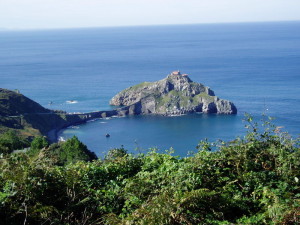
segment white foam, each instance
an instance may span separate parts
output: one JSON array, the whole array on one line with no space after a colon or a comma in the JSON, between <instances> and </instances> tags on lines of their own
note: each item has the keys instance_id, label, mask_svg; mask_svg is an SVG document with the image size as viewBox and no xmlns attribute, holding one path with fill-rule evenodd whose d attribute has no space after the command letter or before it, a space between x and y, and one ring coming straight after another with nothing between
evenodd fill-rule
<instances>
[{"instance_id":1,"label":"white foam","mask_svg":"<svg viewBox=\"0 0 300 225\"><path fill-rule=\"evenodd\" d=\"M68 100L67 102L66 100L66 104L75 104L79 102L75 100Z\"/></svg>"},{"instance_id":2,"label":"white foam","mask_svg":"<svg viewBox=\"0 0 300 225\"><path fill-rule=\"evenodd\" d=\"M61 136L58 138L58 142L65 142L67 140Z\"/></svg>"}]
</instances>

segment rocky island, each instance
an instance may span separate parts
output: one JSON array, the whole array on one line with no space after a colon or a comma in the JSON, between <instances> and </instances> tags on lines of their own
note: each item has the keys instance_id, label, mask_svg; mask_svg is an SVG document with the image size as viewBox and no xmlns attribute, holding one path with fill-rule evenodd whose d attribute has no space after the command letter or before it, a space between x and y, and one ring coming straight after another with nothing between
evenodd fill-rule
<instances>
[{"instance_id":1,"label":"rocky island","mask_svg":"<svg viewBox=\"0 0 300 225\"><path fill-rule=\"evenodd\" d=\"M123 90L110 100L110 105L121 106L112 110L82 113L69 113L57 110L55 111L47 109L18 92L0 88L0 133L10 130L16 130L21 136L30 137L41 135L47 136L51 142L57 141L57 132L62 129L72 125L80 124L93 119L117 116L147 114L162 115L167 116L188 114L198 112L207 113L230 114L236 114L237 110L235 106L232 102L218 98L210 88L200 83L193 82L186 74L181 74L178 70L168 75L166 78L156 82L145 82Z\"/></svg>"},{"instance_id":2,"label":"rocky island","mask_svg":"<svg viewBox=\"0 0 300 225\"><path fill-rule=\"evenodd\" d=\"M214 92L209 88L200 83L193 82L187 74L181 74L180 71L174 71L164 79L154 82L145 82L128 88L122 91L112 98L110 102L111 105L120 106L124 108L124 114L136 115L141 114L154 114L167 116L187 114L198 112L207 113L230 114L237 114L237 109L233 103L227 100L220 99L219 97L215 96Z\"/></svg>"}]
</instances>

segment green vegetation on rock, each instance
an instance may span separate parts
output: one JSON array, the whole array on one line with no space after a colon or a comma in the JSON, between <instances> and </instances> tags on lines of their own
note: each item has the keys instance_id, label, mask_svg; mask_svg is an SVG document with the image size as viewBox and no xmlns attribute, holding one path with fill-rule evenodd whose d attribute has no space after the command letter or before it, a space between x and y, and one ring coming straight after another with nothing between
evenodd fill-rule
<instances>
[{"instance_id":1,"label":"green vegetation on rock","mask_svg":"<svg viewBox=\"0 0 300 225\"><path fill-rule=\"evenodd\" d=\"M175 71L167 76L166 78L155 82L145 82L126 89L114 96L110 101L110 105L123 106L127 106L127 114L155 114L168 116L171 115L179 115L198 112L208 113L231 114L236 114L237 110L233 103L227 100L220 99L215 96L213 91L209 88L200 83L195 83L185 74Z\"/></svg>"},{"instance_id":2,"label":"green vegetation on rock","mask_svg":"<svg viewBox=\"0 0 300 225\"><path fill-rule=\"evenodd\" d=\"M217 96L211 96L204 92L201 93L193 97L196 98L204 98L208 100L209 102L213 102L216 97Z\"/></svg>"},{"instance_id":3,"label":"green vegetation on rock","mask_svg":"<svg viewBox=\"0 0 300 225\"><path fill-rule=\"evenodd\" d=\"M135 85L129 88L131 90L136 90L141 89L147 86L153 84L150 82L142 82L142 83Z\"/></svg>"}]
</instances>

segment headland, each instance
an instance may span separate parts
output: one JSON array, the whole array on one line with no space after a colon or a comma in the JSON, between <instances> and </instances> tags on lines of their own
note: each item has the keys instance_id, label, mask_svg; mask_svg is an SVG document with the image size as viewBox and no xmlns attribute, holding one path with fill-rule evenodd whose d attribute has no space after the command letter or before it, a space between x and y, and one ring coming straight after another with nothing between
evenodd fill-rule
<instances>
[{"instance_id":1,"label":"headland","mask_svg":"<svg viewBox=\"0 0 300 225\"><path fill-rule=\"evenodd\" d=\"M197 113L237 114L237 110L235 106L232 102L218 98L210 88L200 83L196 83L191 80L187 74L182 74L178 71L174 71L164 79L154 82L146 82L127 88L119 93L111 99L110 104L120 106L116 109L82 113L69 113L58 110L52 110L45 108L36 102L30 99L18 92L0 88L0 132L8 130L16 130L21 136L32 137L39 135L47 136L51 142L57 142L57 133L62 129L75 125L81 124L91 120L110 117L114 116L118 117L130 115L153 115L170 116Z\"/></svg>"}]
</instances>

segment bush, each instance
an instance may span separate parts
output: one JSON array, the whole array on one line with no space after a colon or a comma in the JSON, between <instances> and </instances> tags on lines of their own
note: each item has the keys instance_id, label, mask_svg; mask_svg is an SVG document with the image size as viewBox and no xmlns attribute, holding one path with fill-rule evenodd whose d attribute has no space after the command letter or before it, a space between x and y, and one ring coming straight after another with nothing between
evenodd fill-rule
<instances>
[{"instance_id":1,"label":"bush","mask_svg":"<svg viewBox=\"0 0 300 225\"><path fill-rule=\"evenodd\" d=\"M49 146L49 143L45 137L37 136L39 137L35 137L31 143L30 148L30 150L28 152L29 154L34 155L38 154L40 151L40 150Z\"/></svg>"},{"instance_id":2,"label":"bush","mask_svg":"<svg viewBox=\"0 0 300 225\"><path fill-rule=\"evenodd\" d=\"M27 154L21 154L9 155L0 161L0 217L5 224L20 224L26 222L30 224L299 224L300 192L299 184L300 174L300 157L299 140L293 140L287 135L269 126L262 132L254 125L246 137L226 143L222 142L215 144L203 142L198 146L199 150L194 156L183 158L175 157L170 154L160 154L152 150L146 154L134 155L129 154L123 148L111 150L103 160L85 161L91 159L84 154L88 149L75 137L62 144L54 144L40 152L39 157L33 157ZM217 151L211 151L211 145L219 146ZM48 163L53 159L56 163Z\"/></svg>"},{"instance_id":3,"label":"bush","mask_svg":"<svg viewBox=\"0 0 300 225\"><path fill-rule=\"evenodd\" d=\"M66 141L57 144L53 144L47 149L43 152L46 156L46 157L51 159L58 165L65 165L79 161L89 161L96 160L97 156L87 148L88 147L81 142L80 142L78 138L75 136Z\"/></svg>"},{"instance_id":4,"label":"bush","mask_svg":"<svg viewBox=\"0 0 300 225\"><path fill-rule=\"evenodd\" d=\"M15 150L19 150L30 146L30 145L29 141L21 137L19 137L15 131L10 130L0 135L0 154L8 154L14 151Z\"/></svg>"}]
</instances>

